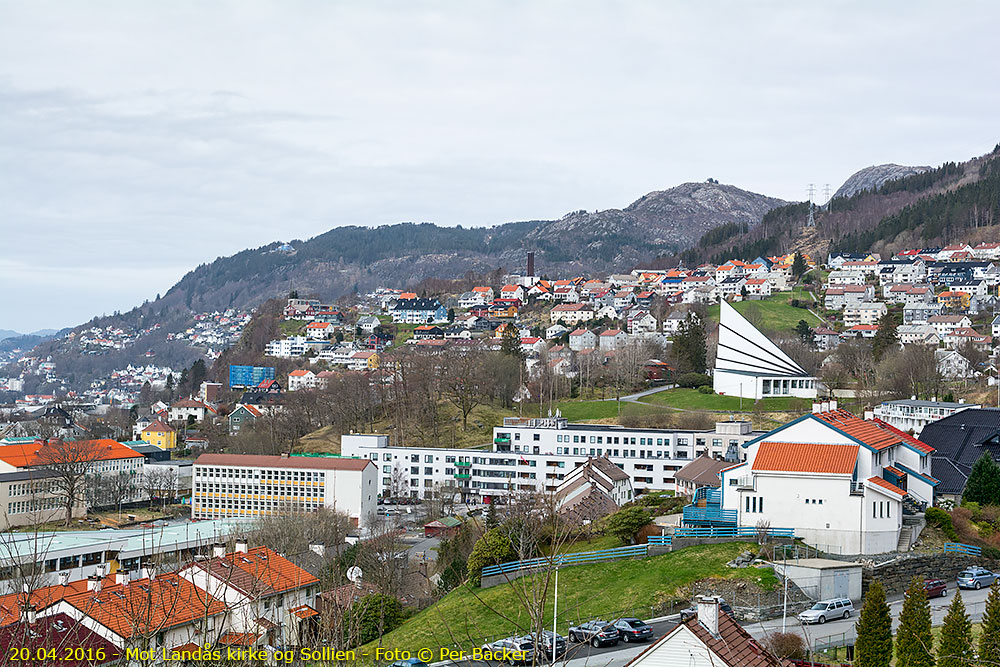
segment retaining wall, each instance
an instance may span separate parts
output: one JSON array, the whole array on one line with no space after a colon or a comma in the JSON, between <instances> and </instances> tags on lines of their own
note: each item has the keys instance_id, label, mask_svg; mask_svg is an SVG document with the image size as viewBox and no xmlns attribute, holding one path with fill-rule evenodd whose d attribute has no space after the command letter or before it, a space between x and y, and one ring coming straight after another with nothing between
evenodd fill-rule
<instances>
[{"instance_id":1,"label":"retaining wall","mask_svg":"<svg viewBox=\"0 0 1000 667\"><path fill-rule=\"evenodd\" d=\"M899 595L903 594L914 577L944 579L953 589L956 576L962 570L972 565L980 565L997 572L1000 562L985 558L951 554L928 554L904 557L895 560L872 565L865 562L862 577L862 588L865 593L874 579L878 579L884 587L887 596Z\"/></svg>"}]
</instances>

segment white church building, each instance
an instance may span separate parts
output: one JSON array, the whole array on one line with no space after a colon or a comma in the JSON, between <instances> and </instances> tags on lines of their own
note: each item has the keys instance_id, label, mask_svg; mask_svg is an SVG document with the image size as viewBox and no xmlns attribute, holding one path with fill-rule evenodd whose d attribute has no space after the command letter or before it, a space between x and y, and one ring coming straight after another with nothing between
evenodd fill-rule
<instances>
[{"instance_id":1,"label":"white church building","mask_svg":"<svg viewBox=\"0 0 1000 667\"><path fill-rule=\"evenodd\" d=\"M763 398L785 396L814 399L817 395L818 379L808 373L746 319L731 305L723 299L720 304L720 322L716 361L713 378L713 389L718 394L737 396L754 400Z\"/></svg>"}]
</instances>

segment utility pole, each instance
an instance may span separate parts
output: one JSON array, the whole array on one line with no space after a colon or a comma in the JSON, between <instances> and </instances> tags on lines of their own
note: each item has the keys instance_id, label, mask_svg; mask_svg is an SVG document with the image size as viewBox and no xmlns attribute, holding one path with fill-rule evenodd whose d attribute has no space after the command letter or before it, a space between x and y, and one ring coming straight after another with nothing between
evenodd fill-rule
<instances>
[{"instance_id":1,"label":"utility pole","mask_svg":"<svg viewBox=\"0 0 1000 667\"><path fill-rule=\"evenodd\" d=\"M551 640L552 642L552 664L554 665L556 661L556 654L557 648L556 644L557 630L557 618L558 596L558 588L559 568L557 563L556 568L554 594L553 617L553 635Z\"/></svg>"}]
</instances>

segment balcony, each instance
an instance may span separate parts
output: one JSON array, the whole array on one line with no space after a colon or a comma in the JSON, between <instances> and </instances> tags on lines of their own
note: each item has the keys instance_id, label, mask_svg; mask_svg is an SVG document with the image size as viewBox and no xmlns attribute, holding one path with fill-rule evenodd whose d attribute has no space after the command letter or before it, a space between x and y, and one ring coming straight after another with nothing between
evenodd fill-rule
<instances>
[{"instance_id":1,"label":"balcony","mask_svg":"<svg viewBox=\"0 0 1000 667\"><path fill-rule=\"evenodd\" d=\"M455 466L458 467L462 467L467 468L472 466L471 462L466 462L458 461L460 462L455 462Z\"/></svg>"},{"instance_id":2,"label":"balcony","mask_svg":"<svg viewBox=\"0 0 1000 667\"><path fill-rule=\"evenodd\" d=\"M852 481L850 487L850 495L863 496L864 494L864 486L863 482L857 481Z\"/></svg>"},{"instance_id":3,"label":"balcony","mask_svg":"<svg viewBox=\"0 0 1000 667\"><path fill-rule=\"evenodd\" d=\"M459 479L470 479L471 476L470 473L456 473L455 475L454 473L454 478Z\"/></svg>"},{"instance_id":4,"label":"balcony","mask_svg":"<svg viewBox=\"0 0 1000 667\"><path fill-rule=\"evenodd\" d=\"M510 444L510 436L499 436L493 439L494 444Z\"/></svg>"},{"instance_id":5,"label":"balcony","mask_svg":"<svg viewBox=\"0 0 1000 667\"><path fill-rule=\"evenodd\" d=\"M717 506L696 507L692 505L688 505L683 508L683 513L682 520L684 525L689 526L735 526L737 523L737 511L732 509L722 509Z\"/></svg>"}]
</instances>

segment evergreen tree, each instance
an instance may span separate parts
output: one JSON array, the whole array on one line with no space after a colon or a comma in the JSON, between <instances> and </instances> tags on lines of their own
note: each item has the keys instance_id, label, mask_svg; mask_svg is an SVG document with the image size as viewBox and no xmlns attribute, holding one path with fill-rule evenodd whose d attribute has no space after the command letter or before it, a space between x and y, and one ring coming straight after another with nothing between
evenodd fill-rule
<instances>
[{"instance_id":1,"label":"evergreen tree","mask_svg":"<svg viewBox=\"0 0 1000 667\"><path fill-rule=\"evenodd\" d=\"M977 665L1000 665L1000 587L995 581L987 599L981 625L981 633L979 641L979 647Z\"/></svg>"},{"instance_id":2,"label":"evergreen tree","mask_svg":"<svg viewBox=\"0 0 1000 667\"><path fill-rule=\"evenodd\" d=\"M883 587L877 579L871 585L864 599L864 603L856 626L855 667L889 667L892 660L892 640L891 618Z\"/></svg>"},{"instance_id":3,"label":"evergreen tree","mask_svg":"<svg viewBox=\"0 0 1000 667\"><path fill-rule=\"evenodd\" d=\"M930 607L922 579L915 576L905 594L896 635L896 667L934 667L935 661L932 646L931 620Z\"/></svg>"},{"instance_id":4,"label":"evergreen tree","mask_svg":"<svg viewBox=\"0 0 1000 667\"><path fill-rule=\"evenodd\" d=\"M899 342L898 329L899 324L896 313L888 311L878 320L878 329L872 341L872 353L876 362L880 361L886 352L894 347L897 347Z\"/></svg>"},{"instance_id":5,"label":"evergreen tree","mask_svg":"<svg viewBox=\"0 0 1000 667\"><path fill-rule=\"evenodd\" d=\"M1000 504L1000 468L989 454L985 452L973 466L967 481L963 495L963 501L970 502L976 502L982 505L993 505Z\"/></svg>"},{"instance_id":6,"label":"evergreen tree","mask_svg":"<svg viewBox=\"0 0 1000 667\"><path fill-rule=\"evenodd\" d=\"M972 625L967 615L960 594L957 590L943 623L937 654L937 667L967 667L973 664L974 652L972 633Z\"/></svg>"},{"instance_id":7,"label":"evergreen tree","mask_svg":"<svg viewBox=\"0 0 1000 667\"><path fill-rule=\"evenodd\" d=\"M520 345L520 337L516 326L512 323L505 323L501 338L501 353L510 356L518 358L523 358L523 352Z\"/></svg>"},{"instance_id":8,"label":"evergreen tree","mask_svg":"<svg viewBox=\"0 0 1000 667\"><path fill-rule=\"evenodd\" d=\"M689 372L704 373L707 366L707 334L705 326L701 318L693 312L689 312L686 319L681 324L673 339L672 353L678 372L683 373Z\"/></svg>"},{"instance_id":9,"label":"evergreen tree","mask_svg":"<svg viewBox=\"0 0 1000 667\"><path fill-rule=\"evenodd\" d=\"M792 267L792 273L795 278L798 279L805 273L808 268L804 259L800 253L796 252L794 256Z\"/></svg>"},{"instance_id":10,"label":"evergreen tree","mask_svg":"<svg viewBox=\"0 0 1000 667\"><path fill-rule=\"evenodd\" d=\"M799 320L795 328L795 330L798 335L805 344L811 346L813 345L813 336L812 331L808 324L805 320Z\"/></svg>"}]
</instances>

